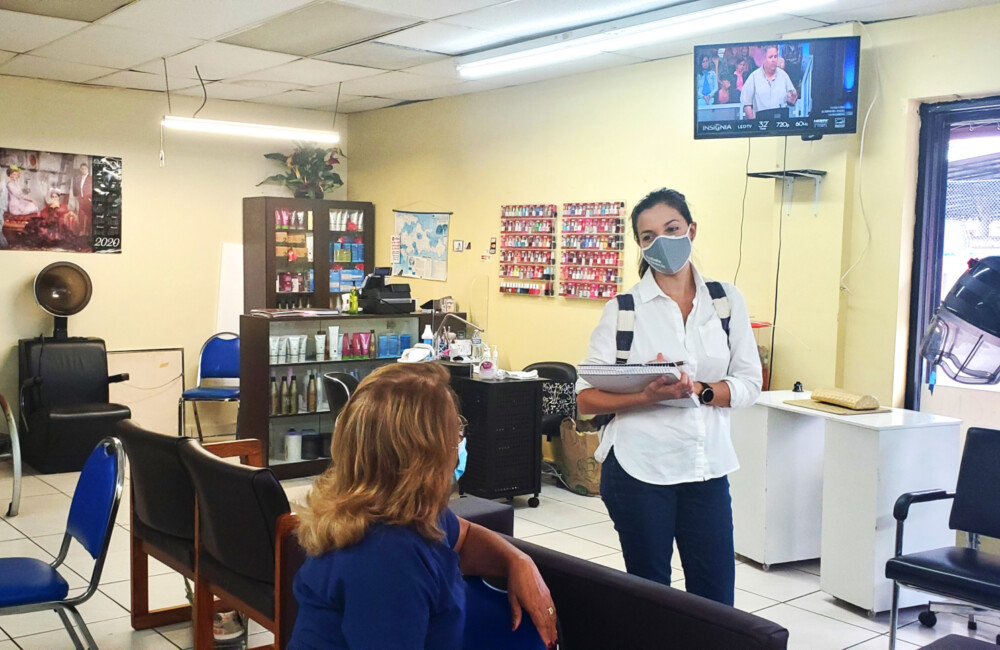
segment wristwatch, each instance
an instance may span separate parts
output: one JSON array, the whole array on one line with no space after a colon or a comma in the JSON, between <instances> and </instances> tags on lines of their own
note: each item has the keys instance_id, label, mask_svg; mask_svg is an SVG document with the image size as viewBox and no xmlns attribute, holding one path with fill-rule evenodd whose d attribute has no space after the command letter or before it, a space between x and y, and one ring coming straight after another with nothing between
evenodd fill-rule
<instances>
[{"instance_id":1,"label":"wristwatch","mask_svg":"<svg viewBox=\"0 0 1000 650\"><path fill-rule=\"evenodd\" d=\"M697 382L703 387L699 395L699 400L701 404L707 405L711 403L714 398L714 391L708 383L702 382Z\"/></svg>"}]
</instances>

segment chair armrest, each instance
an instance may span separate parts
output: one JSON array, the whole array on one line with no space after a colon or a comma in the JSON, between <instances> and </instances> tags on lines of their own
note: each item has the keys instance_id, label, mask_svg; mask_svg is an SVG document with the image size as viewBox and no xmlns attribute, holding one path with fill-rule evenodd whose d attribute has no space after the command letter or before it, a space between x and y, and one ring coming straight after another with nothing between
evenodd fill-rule
<instances>
[{"instance_id":1,"label":"chair armrest","mask_svg":"<svg viewBox=\"0 0 1000 650\"><path fill-rule=\"evenodd\" d=\"M118 383L126 381L130 379L129 373L122 373L114 375L108 377L108 383Z\"/></svg>"},{"instance_id":2,"label":"chair armrest","mask_svg":"<svg viewBox=\"0 0 1000 650\"><path fill-rule=\"evenodd\" d=\"M893 515L896 520L896 527L894 556L899 557L902 553L904 533L904 523L911 505L915 503L921 503L953 498L955 494L942 489L935 489L902 494L897 500L894 506Z\"/></svg>"},{"instance_id":3,"label":"chair armrest","mask_svg":"<svg viewBox=\"0 0 1000 650\"><path fill-rule=\"evenodd\" d=\"M204 449L217 456L223 458L240 456L241 463L255 467L264 467L262 441L252 438L244 439L207 444L203 445Z\"/></svg>"},{"instance_id":4,"label":"chair armrest","mask_svg":"<svg viewBox=\"0 0 1000 650\"><path fill-rule=\"evenodd\" d=\"M294 577L305 560L305 553L298 541L295 533L299 524L299 517L293 513L287 513L279 516L276 522L275 542L275 619L277 626L275 633L275 647L284 650L288 645L297 615L298 607L293 594Z\"/></svg>"},{"instance_id":5,"label":"chair armrest","mask_svg":"<svg viewBox=\"0 0 1000 650\"><path fill-rule=\"evenodd\" d=\"M950 498L954 498L955 494L942 489L937 489L906 493L900 496L895 503L893 511L893 516L898 522L902 522L907 518L909 509L912 504L941 500Z\"/></svg>"}]
</instances>

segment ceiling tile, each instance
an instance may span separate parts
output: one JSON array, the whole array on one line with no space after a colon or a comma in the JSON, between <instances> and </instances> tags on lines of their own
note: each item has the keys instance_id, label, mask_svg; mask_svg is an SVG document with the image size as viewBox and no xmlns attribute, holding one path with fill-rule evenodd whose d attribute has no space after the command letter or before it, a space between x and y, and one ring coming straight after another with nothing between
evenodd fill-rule
<instances>
[{"instance_id":1,"label":"ceiling tile","mask_svg":"<svg viewBox=\"0 0 1000 650\"><path fill-rule=\"evenodd\" d=\"M387 70L396 70L443 59L445 55L426 51L373 42L366 42L329 52L314 58L340 63L360 65Z\"/></svg>"},{"instance_id":2,"label":"ceiling tile","mask_svg":"<svg viewBox=\"0 0 1000 650\"><path fill-rule=\"evenodd\" d=\"M302 89L302 85L278 82L252 81L243 81L236 83L214 82L206 84L207 97L210 101L214 99L241 101L271 95L289 90ZM178 94L202 97L203 95L200 85L196 85L178 91Z\"/></svg>"},{"instance_id":3,"label":"ceiling tile","mask_svg":"<svg viewBox=\"0 0 1000 650\"><path fill-rule=\"evenodd\" d=\"M508 39L539 34L564 31L583 26L603 22L684 3L686 0L620 0L614 3L603 0L517 0L499 4L445 19L446 23L490 31L503 35Z\"/></svg>"},{"instance_id":4,"label":"ceiling tile","mask_svg":"<svg viewBox=\"0 0 1000 650\"><path fill-rule=\"evenodd\" d=\"M197 65L203 79L208 80L219 80L244 74L258 70L273 67L294 61L297 56L213 42L204 44L182 53L167 58L167 68L171 76L175 75L193 78L197 77L194 67ZM154 60L137 67L137 70L163 75L162 61Z\"/></svg>"},{"instance_id":5,"label":"ceiling tile","mask_svg":"<svg viewBox=\"0 0 1000 650\"><path fill-rule=\"evenodd\" d=\"M63 37L87 26L85 22L0 10L0 49L17 52L26 52Z\"/></svg>"},{"instance_id":6,"label":"ceiling tile","mask_svg":"<svg viewBox=\"0 0 1000 650\"><path fill-rule=\"evenodd\" d=\"M408 0L404 3L394 0L337 0L342 4L348 4L366 8L371 10L405 14L427 20L431 20L462 13L510 0Z\"/></svg>"},{"instance_id":7,"label":"ceiling tile","mask_svg":"<svg viewBox=\"0 0 1000 650\"><path fill-rule=\"evenodd\" d=\"M433 76L459 80L465 80L459 74L456 68L456 64L460 60L454 56L441 60L426 64L416 66L404 69L407 73L428 76Z\"/></svg>"},{"instance_id":8,"label":"ceiling tile","mask_svg":"<svg viewBox=\"0 0 1000 650\"><path fill-rule=\"evenodd\" d=\"M388 98L374 97L366 97L347 103L341 104L339 111L341 113L352 113L379 109L399 104L401 100Z\"/></svg>"},{"instance_id":9,"label":"ceiling tile","mask_svg":"<svg viewBox=\"0 0 1000 650\"><path fill-rule=\"evenodd\" d=\"M131 0L0 0L0 9L87 22L92 22L104 16L129 3Z\"/></svg>"},{"instance_id":10,"label":"ceiling tile","mask_svg":"<svg viewBox=\"0 0 1000 650\"><path fill-rule=\"evenodd\" d=\"M258 27L239 33L223 40L228 43L261 49L305 56L328 51L337 47L370 38L414 23L414 19L375 12L353 7L328 3L317 3L271 20Z\"/></svg>"},{"instance_id":11,"label":"ceiling tile","mask_svg":"<svg viewBox=\"0 0 1000 650\"><path fill-rule=\"evenodd\" d=\"M293 90L283 93L256 98L251 100L252 102L312 109L325 110L332 112L337 104L337 94L321 93L305 90ZM348 101L359 99L359 96L341 94L340 103Z\"/></svg>"},{"instance_id":12,"label":"ceiling tile","mask_svg":"<svg viewBox=\"0 0 1000 650\"><path fill-rule=\"evenodd\" d=\"M13 58L13 57L17 55L15 52L0 51L0 64L1 64Z\"/></svg>"},{"instance_id":13,"label":"ceiling tile","mask_svg":"<svg viewBox=\"0 0 1000 650\"><path fill-rule=\"evenodd\" d=\"M819 21L832 23L856 21L869 22L886 20L918 15L928 15L978 6L994 4L997 0L891 0L887 1L839 0L834 6L824 7L825 11L808 12L803 15Z\"/></svg>"},{"instance_id":14,"label":"ceiling tile","mask_svg":"<svg viewBox=\"0 0 1000 650\"><path fill-rule=\"evenodd\" d=\"M90 83L96 85L102 85L144 90L165 91L166 87L163 75L132 71L120 71L112 74L91 80ZM170 75L170 92L197 85L200 94L200 85L196 79L177 77Z\"/></svg>"},{"instance_id":15,"label":"ceiling tile","mask_svg":"<svg viewBox=\"0 0 1000 650\"><path fill-rule=\"evenodd\" d=\"M391 96L400 99L414 101L419 101L492 90L502 86L488 84L478 81L467 81L445 85L392 92Z\"/></svg>"},{"instance_id":16,"label":"ceiling tile","mask_svg":"<svg viewBox=\"0 0 1000 650\"><path fill-rule=\"evenodd\" d=\"M692 54L696 45L732 42L759 42L765 40L777 39L785 33L820 27L819 23L803 18L784 16L764 24L750 24L742 25L737 29L697 35L693 37L669 41L631 49L621 50L617 54L649 60Z\"/></svg>"},{"instance_id":17,"label":"ceiling tile","mask_svg":"<svg viewBox=\"0 0 1000 650\"><path fill-rule=\"evenodd\" d=\"M355 95L390 97L395 97L396 92L427 88L448 85L458 82L443 78L414 75L403 72L388 72L374 76L350 81L343 83L343 92Z\"/></svg>"},{"instance_id":18,"label":"ceiling tile","mask_svg":"<svg viewBox=\"0 0 1000 650\"><path fill-rule=\"evenodd\" d=\"M114 72L113 69L22 54L17 56L0 66L0 75L8 75L73 82L82 82Z\"/></svg>"},{"instance_id":19,"label":"ceiling tile","mask_svg":"<svg viewBox=\"0 0 1000 650\"><path fill-rule=\"evenodd\" d=\"M478 49L505 41L506 37L486 31L434 22L406 29L378 39L379 42L448 54L459 54Z\"/></svg>"},{"instance_id":20,"label":"ceiling tile","mask_svg":"<svg viewBox=\"0 0 1000 650\"><path fill-rule=\"evenodd\" d=\"M139 31L98 24L94 24L63 38L58 41L34 50L33 54L58 59L124 69L134 66L162 56L167 56L199 45L199 40L160 33Z\"/></svg>"},{"instance_id":21,"label":"ceiling tile","mask_svg":"<svg viewBox=\"0 0 1000 650\"><path fill-rule=\"evenodd\" d=\"M308 86L321 86L373 75L379 73L377 69L335 63L310 59L301 59L291 63L242 75L238 80L250 80L273 81L296 83Z\"/></svg>"},{"instance_id":22,"label":"ceiling tile","mask_svg":"<svg viewBox=\"0 0 1000 650\"><path fill-rule=\"evenodd\" d=\"M102 24L135 29L149 29L151 25L159 32L202 39L212 39L300 7L314 0L210 0L140 0L104 20Z\"/></svg>"}]
</instances>

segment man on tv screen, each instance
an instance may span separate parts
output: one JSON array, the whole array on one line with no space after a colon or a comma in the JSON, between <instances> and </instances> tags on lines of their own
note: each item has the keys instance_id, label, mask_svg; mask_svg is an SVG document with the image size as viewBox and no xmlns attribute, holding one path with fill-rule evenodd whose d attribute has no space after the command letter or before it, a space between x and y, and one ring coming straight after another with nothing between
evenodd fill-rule
<instances>
[{"instance_id":1,"label":"man on tv screen","mask_svg":"<svg viewBox=\"0 0 1000 650\"><path fill-rule=\"evenodd\" d=\"M770 44L764 47L765 55L761 67L753 71L744 82L740 98L746 119L753 119L762 111L770 111L794 106L798 98L798 94L788 74L778 66L779 54L777 45Z\"/></svg>"}]
</instances>

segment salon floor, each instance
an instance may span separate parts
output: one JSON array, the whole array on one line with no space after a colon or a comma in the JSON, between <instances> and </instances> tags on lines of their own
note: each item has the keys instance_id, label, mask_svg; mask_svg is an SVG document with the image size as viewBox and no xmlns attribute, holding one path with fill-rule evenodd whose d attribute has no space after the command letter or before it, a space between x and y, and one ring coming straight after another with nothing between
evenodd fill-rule
<instances>
[{"instance_id":1,"label":"salon floor","mask_svg":"<svg viewBox=\"0 0 1000 650\"><path fill-rule=\"evenodd\" d=\"M819 590L819 562L808 562L772 567L767 573L754 564L736 561L736 606L785 626L790 632L789 648L808 650L853 648L866 650L887 647L888 614L869 619L863 612L834 601ZM615 532L600 498L582 497L551 484L545 484L539 508L530 509L525 498L515 499L515 535L546 547L624 571L624 564ZM188 648L192 643L190 623L136 632L131 629L129 615L129 502L126 488L99 591L79 609L102 650ZM78 473L24 476L19 516L0 520L0 556L29 556L50 561L59 549ZM54 612L0 616L0 650L72 648L72 644ZM939 615L935 629L925 628L916 622L917 608L903 612L899 649L912 650L948 633L969 634L964 619L948 614ZM183 578L153 560L150 569L150 607L163 607L185 603ZM72 591L84 587L92 566L89 556L76 544L67 559L66 575ZM0 464L0 509L5 510L12 490L10 463ZM291 503L301 502L310 484L309 478L284 481ZM270 642L271 635L251 623L250 647ZM1000 627L980 622L977 637L993 642ZM684 576L675 553L674 587L684 589Z\"/></svg>"}]
</instances>

